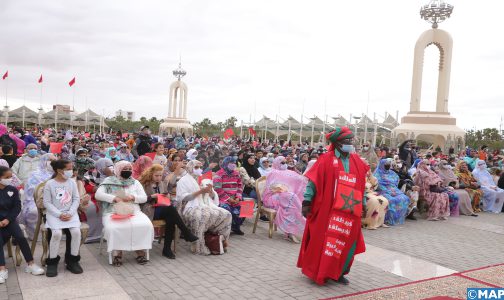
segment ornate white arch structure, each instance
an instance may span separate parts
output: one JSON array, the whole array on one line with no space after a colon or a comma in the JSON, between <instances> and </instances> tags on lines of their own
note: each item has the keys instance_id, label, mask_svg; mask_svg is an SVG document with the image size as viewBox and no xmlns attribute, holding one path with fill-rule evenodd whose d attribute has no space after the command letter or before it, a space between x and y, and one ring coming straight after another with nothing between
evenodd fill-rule
<instances>
[{"instance_id":1,"label":"ornate white arch structure","mask_svg":"<svg viewBox=\"0 0 504 300\"><path fill-rule=\"evenodd\" d=\"M182 69L180 62L178 69L174 70L173 75L178 78L170 86L169 102L168 111L168 116L160 126L160 134L165 135L183 132L187 134L192 134L193 130L192 126L187 118L187 97L188 89L186 84L180 79L186 75L186 71Z\"/></svg>"},{"instance_id":2,"label":"ornate white arch structure","mask_svg":"<svg viewBox=\"0 0 504 300\"><path fill-rule=\"evenodd\" d=\"M422 9L421 14L423 18L432 22L434 27L421 34L415 45L410 110L407 115L401 119L401 124L392 130L392 136L398 144L407 139L418 139L428 142L445 149L451 146L455 148L464 148L464 143L465 131L459 128L456 123L456 118L450 115L448 108L453 41L449 33L438 28L438 23L450 15L453 7L439 0L440 1L432 1ZM435 111L420 111L424 57L425 49L431 45L436 46L440 52L440 56L438 74L438 85L436 105ZM431 11L440 8L451 8L449 13L441 11Z\"/></svg>"}]
</instances>

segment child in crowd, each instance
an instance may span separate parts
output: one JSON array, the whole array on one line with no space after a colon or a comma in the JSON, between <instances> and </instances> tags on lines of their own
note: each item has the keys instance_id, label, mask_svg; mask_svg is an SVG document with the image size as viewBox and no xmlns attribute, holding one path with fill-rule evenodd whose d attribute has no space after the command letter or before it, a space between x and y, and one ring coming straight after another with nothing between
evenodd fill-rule
<instances>
[{"instance_id":1,"label":"child in crowd","mask_svg":"<svg viewBox=\"0 0 504 300\"><path fill-rule=\"evenodd\" d=\"M60 258L58 254L63 229L69 230L71 238L71 251L68 259L65 259L66 267L69 271L75 274L81 274L83 271L79 263L80 259L79 250L80 250L81 236L79 216L77 212L80 202L78 190L75 181L71 179L73 175L73 167L72 162L63 159L50 162L54 172L53 178L45 183L43 201L47 211L46 218L46 227L51 230L52 235L49 247L49 257L46 262L47 264L47 270L46 275L49 277L55 277L58 273L57 269Z\"/></svg>"},{"instance_id":2,"label":"child in crowd","mask_svg":"<svg viewBox=\"0 0 504 300\"><path fill-rule=\"evenodd\" d=\"M18 190L11 185L13 172L8 168L4 166L0 166L0 249L2 249L0 252L0 284L6 281L8 277L8 271L5 266L5 260L3 248L4 246L11 237L15 239L20 248L23 255L28 265L24 271L33 275L40 275L44 274L44 269L34 263L33 257L27 241L16 219L21 210L21 203Z\"/></svg>"}]
</instances>

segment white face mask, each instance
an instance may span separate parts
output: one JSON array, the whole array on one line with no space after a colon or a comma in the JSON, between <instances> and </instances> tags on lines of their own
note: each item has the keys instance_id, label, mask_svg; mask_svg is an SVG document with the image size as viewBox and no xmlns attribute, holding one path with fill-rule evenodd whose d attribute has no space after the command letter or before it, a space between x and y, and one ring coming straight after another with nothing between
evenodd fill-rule
<instances>
[{"instance_id":1,"label":"white face mask","mask_svg":"<svg viewBox=\"0 0 504 300\"><path fill-rule=\"evenodd\" d=\"M7 186L11 185L12 181L12 178L7 178L9 179L2 179L0 180L0 184L5 185L3 186Z\"/></svg>"},{"instance_id":2,"label":"white face mask","mask_svg":"<svg viewBox=\"0 0 504 300\"><path fill-rule=\"evenodd\" d=\"M202 175L202 171L204 171L200 168L198 169L194 169L193 172L194 175L200 176Z\"/></svg>"},{"instance_id":3,"label":"white face mask","mask_svg":"<svg viewBox=\"0 0 504 300\"><path fill-rule=\"evenodd\" d=\"M400 170L402 167L402 163L398 163L397 166Z\"/></svg>"},{"instance_id":4,"label":"white face mask","mask_svg":"<svg viewBox=\"0 0 504 300\"><path fill-rule=\"evenodd\" d=\"M364 152L365 151L368 151L369 149L369 147L363 147Z\"/></svg>"},{"instance_id":5,"label":"white face mask","mask_svg":"<svg viewBox=\"0 0 504 300\"><path fill-rule=\"evenodd\" d=\"M288 165L287 164L283 164L280 166L280 170L287 170L288 169Z\"/></svg>"},{"instance_id":6,"label":"white face mask","mask_svg":"<svg viewBox=\"0 0 504 300\"><path fill-rule=\"evenodd\" d=\"M66 179L68 179L72 177L73 175L73 170L65 170L63 174L63 177Z\"/></svg>"}]
</instances>

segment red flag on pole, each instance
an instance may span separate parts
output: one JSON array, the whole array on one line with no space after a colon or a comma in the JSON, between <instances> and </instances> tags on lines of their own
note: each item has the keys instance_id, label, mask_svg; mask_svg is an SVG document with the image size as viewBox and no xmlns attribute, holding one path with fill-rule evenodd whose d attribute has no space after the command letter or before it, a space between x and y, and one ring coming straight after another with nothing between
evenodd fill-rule
<instances>
[{"instance_id":1,"label":"red flag on pole","mask_svg":"<svg viewBox=\"0 0 504 300\"><path fill-rule=\"evenodd\" d=\"M39 80L38 79L38 83L42 83L43 82L43 78L41 73Z\"/></svg>"},{"instance_id":2,"label":"red flag on pole","mask_svg":"<svg viewBox=\"0 0 504 300\"><path fill-rule=\"evenodd\" d=\"M76 80L75 77L69 82L69 86L71 87L75 84Z\"/></svg>"},{"instance_id":3,"label":"red flag on pole","mask_svg":"<svg viewBox=\"0 0 504 300\"><path fill-rule=\"evenodd\" d=\"M256 132L252 127L248 127L250 128L248 129L250 134L254 136L256 136Z\"/></svg>"},{"instance_id":4,"label":"red flag on pole","mask_svg":"<svg viewBox=\"0 0 504 300\"><path fill-rule=\"evenodd\" d=\"M224 133L224 137L225 139L229 139L233 134L234 136L234 132L232 128L228 128Z\"/></svg>"},{"instance_id":5,"label":"red flag on pole","mask_svg":"<svg viewBox=\"0 0 504 300\"><path fill-rule=\"evenodd\" d=\"M5 71L7 72L3 75L2 79L5 80L8 76L8 71Z\"/></svg>"}]
</instances>

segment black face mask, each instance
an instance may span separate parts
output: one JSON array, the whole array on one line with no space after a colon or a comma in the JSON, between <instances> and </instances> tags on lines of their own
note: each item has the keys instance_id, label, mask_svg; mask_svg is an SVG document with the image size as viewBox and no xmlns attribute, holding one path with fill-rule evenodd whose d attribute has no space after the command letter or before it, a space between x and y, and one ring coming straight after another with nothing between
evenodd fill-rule
<instances>
[{"instance_id":1,"label":"black face mask","mask_svg":"<svg viewBox=\"0 0 504 300\"><path fill-rule=\"evenodd\" d=\"M132 173L132 171L123 170L125 171L121 171L120 176L121 174L121 177L125 179L129 179L131 177Z\"/></svg>"},{"instance_id":2,"label":"black face mask","mask_svg":"<svg viewBox=\"0 0 504 300\"><path fill-rule=\"evenodd\" d=\"M391 166L392 165L387 165L389 164L385 165L384 166L385 171L386 170L390 170Z\"/></svg>"}]
</instances>

